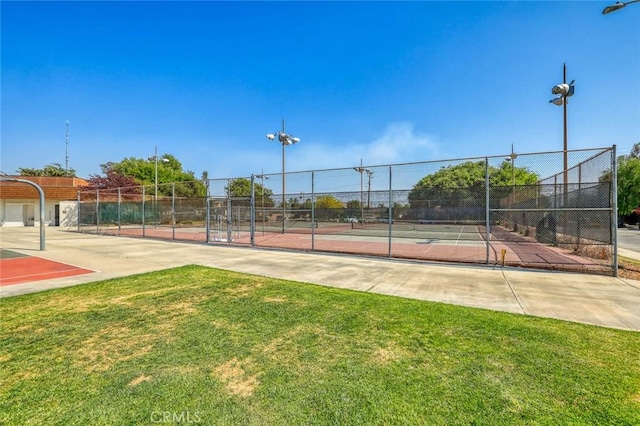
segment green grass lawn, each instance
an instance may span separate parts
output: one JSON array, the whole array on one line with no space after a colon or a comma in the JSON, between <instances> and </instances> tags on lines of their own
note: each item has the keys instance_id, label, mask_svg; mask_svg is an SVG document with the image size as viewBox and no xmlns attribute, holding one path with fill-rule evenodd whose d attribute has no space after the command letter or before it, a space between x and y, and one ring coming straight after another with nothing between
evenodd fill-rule
<instances>
[{"instance_id":1,"label":"green grass lawn","mask_svg":"<svg viewBox=\"0 0 640 426\"><path fill-rule=\"evenodd\" d=\"M0 300L0 424L110 425L172 423L284 425L301 424L416 424L640 424L640 333L324 287L192 266Z\"/></svg>"}]
</instances>

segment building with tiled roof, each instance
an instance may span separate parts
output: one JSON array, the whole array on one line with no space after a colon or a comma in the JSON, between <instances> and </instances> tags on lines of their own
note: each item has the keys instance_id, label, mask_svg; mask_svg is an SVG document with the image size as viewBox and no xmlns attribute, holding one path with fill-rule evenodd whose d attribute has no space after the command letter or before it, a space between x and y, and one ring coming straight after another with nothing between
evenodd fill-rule
<instances>
[{"instance_id":1,"label":"building with tiled roof","mask_svg":"<svg viewBox=\"0 0 640 426\"><path fill-rule=\"evenodd\" d=\"M23 176L9 176L15 178L32 182L41 187L44 193L45 201L45 224L52 226L74 226L77 222L77 210L78 188L88 184L85 179L74 177L45 177ZM32 226L39 225L39 214L40 206L39 194L36 188L26 183L0 180L0 226Z\"/></svg>"}]
</instances>

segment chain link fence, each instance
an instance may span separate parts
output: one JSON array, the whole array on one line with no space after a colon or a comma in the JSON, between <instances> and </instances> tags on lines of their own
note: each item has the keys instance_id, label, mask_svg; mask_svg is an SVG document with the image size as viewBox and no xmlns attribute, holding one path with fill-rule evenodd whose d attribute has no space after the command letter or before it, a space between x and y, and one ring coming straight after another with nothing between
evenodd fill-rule
<instances>
[{"instance_id":1,"label":"chain link fence","mask_svg":"<svg viewBox=\"0 0 640 426\"><path fill-rule=\"evenodd\" d=\"M389 165L268 174L208 180L207 196L194 197L195 189L185 183L79 192L79 232L201 241L216 244L228 244L452 262L516 266L617 275L616 240L616 156L613 148L521 154Z\"/></svg>"}]
</instances>

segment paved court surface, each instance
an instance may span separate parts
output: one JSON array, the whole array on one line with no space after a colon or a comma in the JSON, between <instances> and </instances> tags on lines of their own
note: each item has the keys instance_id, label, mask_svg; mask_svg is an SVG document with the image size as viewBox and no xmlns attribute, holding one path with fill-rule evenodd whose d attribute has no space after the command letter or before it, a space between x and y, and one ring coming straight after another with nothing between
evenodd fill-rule
<instances>
[{"instance_id":1,"label":"paved court surface","mask_svg":"<svg viewBox=\"0 0 640 426\"><path fill-rule=\"evenodd\" d=\"M93 271L68 264L54 261L35 256L28 255L4 249L0 249L0 286L12 285L56 278L73 276L95 272Z\"/></svg>"},{"instance_id":2,"label":"paved court surface","mask_svg":"<svg viewBox=\"0 0 640 426\"><path fill-rule=\"evenodd\" d=\"M202 244L80 234L53 227L46 229L46 251L39 251L39 231L35 228L12 228L0 227L0 240L3 248L19 253L33 255L56 262L71 264L95 272L86 274L24 283L0 287L0 296L11 296L192 264L322 285L515 313L566 320L629 330L640 331L640 281L586 274L535 271L510 268L437 264L363 257L235 247L217 246Z\"/></svg>"}]
</instances>

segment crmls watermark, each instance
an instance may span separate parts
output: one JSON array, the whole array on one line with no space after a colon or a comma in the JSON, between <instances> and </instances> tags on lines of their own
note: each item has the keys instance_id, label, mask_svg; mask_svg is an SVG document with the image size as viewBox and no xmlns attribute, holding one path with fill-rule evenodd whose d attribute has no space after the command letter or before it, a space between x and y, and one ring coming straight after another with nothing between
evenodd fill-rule
<instances>
[{"instance_id":1,"label":"crmls watermark","mask_svg":"<svg viewBox=\"0 0 640 426\"><path fill-rule=\"evenodd\" d=\"M191 424L200 423L202 420L198 411L194 412L186 411L179 412L163 411L155 411L151 413L150 419L151 423L170 423Z\"/></svg>"}]
</instances>

